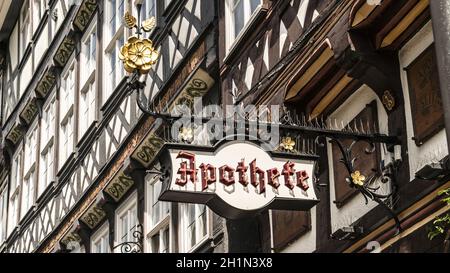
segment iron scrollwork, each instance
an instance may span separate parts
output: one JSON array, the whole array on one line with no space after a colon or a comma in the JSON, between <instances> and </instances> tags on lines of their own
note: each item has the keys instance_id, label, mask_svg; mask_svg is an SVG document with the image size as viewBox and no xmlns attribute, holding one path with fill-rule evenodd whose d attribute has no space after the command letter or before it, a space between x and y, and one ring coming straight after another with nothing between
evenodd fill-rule
<instances>
[{"instance_id":1,"label":"iron scrollwork","mask_svg":"<svg viewBox=\"0 0 450 273\"><path fill-rule=\"evenodd\" d=\"M397 230L397 234L402 232L401 223L397 215L389 204L396 194L397 192L397 187L395 181L395 167L391 164L387 166L382 166L382 170L380 171L373 170L371 174L367 178L355 168L355 163L358 159L353 150L356 145L361 142L366 143L368 147L363 151L367 154L373 154L376 150L375 142L366 139L362 140L358 139L354 139L349 145L345 145L341 139L328 136L330 143L337 146L342 156L339 160L340 163L344 165L348 173L346 180L349 186L355 189L361 193L365 200L366 206L369 202L369 199L380 205L390 216L395 222ZM391 192L387 194L378 193L381 187L380 185L374 186L377 180L381 182L379 183L386 184L391 181ZM326 142L326 138L322 136L317 136L316 141L317 145L324 147Z\"/></svg>"},{"instance_id":2,"label":"iron scrollwork","mask_svg":"<svg viewBox=\"0 0 450 273\"><path fill-rule=\"evenodd\" d=\"M120 253L142 253L143 251L143 238L142 225L138 224L140 225L135 226L136 230L132 231L132 237L136 240L134 241L130 241L124 242L115 246L112 248L113 250L118 249L120 249Z\"/></svg>"}]
</instances>

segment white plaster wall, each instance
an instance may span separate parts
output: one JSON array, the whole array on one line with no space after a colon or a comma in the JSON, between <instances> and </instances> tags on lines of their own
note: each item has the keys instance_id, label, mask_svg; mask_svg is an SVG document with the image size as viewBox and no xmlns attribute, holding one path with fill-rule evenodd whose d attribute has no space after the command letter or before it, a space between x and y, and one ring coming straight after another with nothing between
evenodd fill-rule
<instances>
[{"instance_id":1,"label":"white plaster wall","mask_svg":"<svg viewBox=\"0 0 450 273\"><path fill-rule=\"evenodd\" d=\"M413 180L416 172L433 159L442 159L448 152L445 130L443 129L423 144L422 146L418 147L412 139L414 136L413 124L408 83L407 74L404 68L408 67L420 54L432 44L434 40L431 22L428 22L399 52L400 67L402 84L405 101L405 108L408 144L408 150L410 170L410 180Z\"/></svg>"},{"instance_id":2,"label":"white plaster wall","mask_svg":"<svg viewBox=\"0 0 450 273\"><path fill-rule=\"evenodd\" d=\"M331 144L328 144L328 152L329 170L330 176L329 180L331 207L331 223L332 233L339 229L350 225L359 219L364 215L377 206L377 202L371 201L366 205L365 200L362 194L358 194L348 201L343 207L339 208L332 202L336 200L335 191L335 183L333 173L333 161L338 159L333 159L332 153ZM342 121L345 126L347 124L353 119L370 103L375 100L377 101L378 125L380 133L388 134L388 116L382 104L373 90L371 90L368 86L364 85L359 89L340 106L330 117L331 120L337 119L339 121L338 125ZM384 194L390 193L390 187L389 183L384 184L380 183L380 189L376 192ZM382 145L380 151L382 160L386 157L385 150Z\"/></svg>"}]
</instances>

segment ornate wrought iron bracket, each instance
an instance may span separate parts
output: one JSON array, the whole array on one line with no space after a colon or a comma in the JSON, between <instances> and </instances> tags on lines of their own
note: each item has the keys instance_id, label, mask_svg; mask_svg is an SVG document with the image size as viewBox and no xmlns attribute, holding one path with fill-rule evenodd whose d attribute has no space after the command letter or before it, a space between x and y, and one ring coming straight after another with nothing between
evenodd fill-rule
<instances>
[{"instance_id":1,"label":"ornate wrought iron bracket","mask_svg":"<svg viewBox=\"0 0 450 273\"><path fill-rule=\"evenodd\" d=\"M367 178L357 170L355 168L355 161L358 159L353 150L356 144L360 142L367 143L367 148L364 152L369 154L375 152L375 144L385 144L390 152L394 152L394 146L399 146L400 142L399 138L394 136L388 136L369 129L371 127L364 124L353 124L353 126L343 126L343 124L327 124L323 120L315 119L311 119L310 117L294 115L285 110L280 122L274 123L281 131L288 134L300 135L315 139L315 143L320 147L324 147L327 139L338 147L342 157L340 161L345 167L348 173L346 181L350 187L354 188L362 194L368 205L369 199L379 204L395 222L397 229L397 233L401 232L401 223L393 209L393 205L389 206L388 204L397 193L397 189L395 181L395 173L398 166L395 159L391 163L386 166L381 166L382 171L370 174ZM130 92L135 91L138 93L137 104L141 111L150 116L163 121L169 125L180 119L187 118L180 115L174 115L162 109L150 109L148 101L143 92L145 86L145 82L137 72L130 79L128 87ZM372 186L377 180L385 184L389 181L392 182L392 191L388 194L382 194L378 193L379 187ZM248 128L255 125L268 125L273 124L257 120L252 120L246 117L241 117L242 119L235 122L241 122ZM224 122L224 120L208 117L199 117L191 116L190 119L203 123L211 122L216 123ZM344 140L352 140L351 144L347 146L344 145Z\"/></svg>"},{"instance_id":2,"label":"ornate wrought iron bracket","mask_svg":"<svg viewBox=\"0 0 450 273\"><path fill-rule=\"evenodd\" d=\"M288 134L304 135L310 137L315 138L315 143L320 147L324 147L327 139L338 147L342 157L340 161L345 167L348 173L347 182L350 187L354 188L360 192L366 200L367 205L370 199L379 204L396 223L397 233L401 232L401 223L392 207L388 205L397 192L395 180L395 173L398 166L395 160L386 166L381 166L382 171L370 174L367 178L357 170L355 168L355 161L358 159L354 152L355 144L362 142L367 143L367 149L363 152L372 154L375 150L375 144L385 144L392 153L394 150L394 146L400 145L400 141L398 137L383 135L370 130L364 129L365 125L356 125L352 128L338 125L326 125L323 120L315 119L312 120L306 117L298 117L286 112L281 121L275 124L281 131ZM141 94L143 87L142 83L131 82L129 86L130 90L138 90L138 95L137 104L144 113L155 118L159 118L170 125L174 122L185 117L173 115L166 112L155 111L148 108L141 98ZM377 181L383 183L392 182L392 191L388 194L382 194L378 193L379 188L372 185ZM256 124L263 125L271 124L245 118L236 122L243 122L247 128ZM211 122L215 123L224 121L209 117L198 117L192 116L190 119L200 121L203 123ZM344 140L352 140L351 144L347 146L344 145Z\"/></svg>"},{"instance_id":3,"label":"ornate wrought iron bracket","mask_svg":"<svg viewBox=\"0 0 450 273\"><path fill-rule=\"evenodd\" d=\"M142 253L143 251L143 244L142 246L143 241L142 224L141 226L140 224L136 226L137 230L134 230L132 234L133 238L137 239L134 241L124 242L115 246L112 247L112 250L119 249L121 253Z\"/></svg>"},{"instance_id":4,"label":"ornate wrought iron bracket","mask_svg":"<svg viewBox=\"0 0 450 273\"><path fill-rule=\"evenodd\" d=\"M356 139L346 146L343 141L332 136L328 136L329 142L337 146L342 156L339 160L345 167L348 173L346 181L350 187L359 191L365 199L367 206L369 199L379 204L395 222L397 230L397 234L402 231L401 223L397 215L393 209L394 202L392 200L397 193L397 187L395 178L398 165L398 162L394 162L380 168L381 172L375 170L367 177L360 173L360 171L355 168L355 162L357 161L358 157L354 155L353 149L357 143L362 142L366 143L367 146L364 152L367 154L371 154L375 152L376 148L375 144L377 143L376 138L372 141L365 139ZM387 194L377 193L381 186L373 186L377 180L382 184L386 184L391 182L392 191ZM324 137L320 136L315 140L321 147L325 146L325 141Z\"/></svg>"},{"instance_id":5,"label":"ornate wrought iron bracket","mask_svg":"<svg viewBox=\"0 0 450 273\"><path fill-rule=\"evenodd\" d=\"M277 148L281 147L285 152L311 154L311 148L309 143L313 143L313 154L317 152L316 147L324 147L327 140L337 145L342 156L340 160L348 172L347 182L349 186L358 190L364 197L367 203L372 200L380 204L395 221L399 232L401 230L400 221L392 208L388 206L387 202L396 192L395 177L396 163L385 167L382 173L375 172L367 178L356 169L354 164L357 159L352 153L356 143L361 142L368 143L369 148L364 152L372 154L375 150L375 143L386 144L391 152L392 147L400 144L399 138L380 134L370 130L370 126L359 125L355 123L353 127L328 124L322 120L310 117L293 115L284 108L284 115L280 121L253 119L239 112L237 116L220 118L212 117L175 115L168 112L168 106L166 105L156 107L149 102L151 98L147 98L144 93L146 78L151 68L157 61L159 54L153 47L153 42L147 39L141 39L142 31L148 32L155 27L155 19L151 18L141 22L140 12L143 5L137 4L138 19L127 12L124 19L126 27L136 30L136 37L131 37L121 50L119 56L124 63L124 69L131 73L127 87L126 92L137 91L137 104L140 110L147 115L160 120L166 125L170 126L180 119L189 119L195 123L204 124L210 122L216 124L224 124L228 125L230 121L239 127L247 129L262 126L279 129L284 135L283 141ZM126 242L118 245L113 248L120 248L122 252L142 252L142 231L133 231L133 237L137 239L136 242ZM381 182L392 181L395 189L390 193L385 195L378 193L379 187L372 186L376 180ZM301 139L309 144L301 147L300 152L295 149L296 141ZM158 176L164 175L158 170L148 171ZM353 140L349 146L345 146L343 140ZM295 136L294 140L290 138L293 134ZM322 186L316 181L317 186ZM260 137L259 132L256 137Z\"/></svg>"}]
</instances>

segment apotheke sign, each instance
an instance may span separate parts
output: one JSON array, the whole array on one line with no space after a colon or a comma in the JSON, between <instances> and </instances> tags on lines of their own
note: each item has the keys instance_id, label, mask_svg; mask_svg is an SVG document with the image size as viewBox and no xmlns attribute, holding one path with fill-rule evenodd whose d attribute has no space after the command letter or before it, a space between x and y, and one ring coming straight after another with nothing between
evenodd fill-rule
<instances>
[{"instance_id":1,"label":"apotheke sign","mask_svg":"<svg viewBox=\"0 0 450 273\"><path fill-rule=\"evenodd\" d=\"M159 200L168 201L206 204L219 215L227 218L234 219L254 214L265 209L307 210L318 203L313 185L314 163L313 159L299 159L291 156L269 153L260 148L258 144L244 141L228 141L214 148L210 148L191 146L166 146L163 165L170 166L169 174L164 183L162 192Z\"/></svg>"}]
</instances>

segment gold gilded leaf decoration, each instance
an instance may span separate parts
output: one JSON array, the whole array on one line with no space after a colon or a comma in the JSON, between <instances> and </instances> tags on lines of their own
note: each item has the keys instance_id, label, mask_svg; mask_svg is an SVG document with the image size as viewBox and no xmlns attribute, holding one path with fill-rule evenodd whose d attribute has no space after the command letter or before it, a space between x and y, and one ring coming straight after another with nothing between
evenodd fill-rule
<instances>
[{"instance_id":1,"label":"gold gilded leaf decoration","mask_svg":"<svg viewBox=\"0 0 450 273\"><path fill-rule=\"evenodd\" d=\"M142 22L142 29L146 32L150 32L156 25L156 21L155 17L152 17Z\"/></svg>"},{"instance_id":2,"label":"gold gilded leaf decoration","mask_svg":"<svg viewBox=\"0 0 450 273\"><path fill-rule=\"evenodd\" d=\"M124 19L126 26L130 29L134 28L135 26L136 28L137 19L127 11L124 17Z\"/></svg>"}]
</instances>

